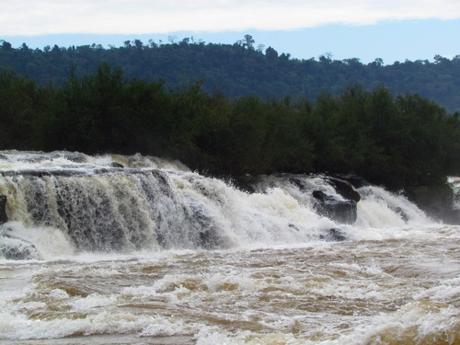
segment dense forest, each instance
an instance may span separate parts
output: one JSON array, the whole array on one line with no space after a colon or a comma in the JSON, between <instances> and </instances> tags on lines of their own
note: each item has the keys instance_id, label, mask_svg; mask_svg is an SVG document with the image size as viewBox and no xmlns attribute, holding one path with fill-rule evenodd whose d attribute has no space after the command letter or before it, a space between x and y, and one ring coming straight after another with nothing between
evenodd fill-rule
<instances>
[{"instance_id":1,"label":"dense forest","mask_svg":"<svg viewBox=\"0 0 460 345\"><path fill-rule=\"evenodd\" d=\"M181 160L193 169L214 175L238 177L247 174L259 174L281 172L303 172L355 173L373 182L396 188L413 185L442 183L448 174L460 175L460 114L449 114L440 106L416 95L393 96L387 89L379 87L370 92L358 87L348 88L339 96L322 93L314 103L305 99L293 100L289 98L267 100L254 96L230 98L222 94L205 92L199 83L180 88L170 88L163 82L124 78L122 70L102 64L93 75L79 77L73 74L58 86L42 85L11 72L0 72L0 149L45 150L67 149L91 153L113 152L130 154L138 152Z\"/></svg>"},{"instance_id":2,"label":"dense forest","mask_svg":"<svg viewBox=\"0 0 460 345\"><path fill-rule=\"evenodd\" d=\"M351 85L358 84L370 91L383 85L396 95L410 93L416 93L440 104L450 111L460 111L460 56L450 59L436 56L432 62L426 60L398 62L386 66L380 58L371 63L363 64L357 59L335 60L326 55L317 59L299 60L290 58L289 54L280 54L271 47L264 49L256 44L251 36L247 35L243 39L232 45L216 44L207 44L187 38L177 42L163 43L150 42L145 44L139 40L126 41L124 46L106 49L96 44L66 48L55 46L42 49L30 49L24 44L17 49L12 47L10 43L0 40L0 69L8 69L33 80L42 85L48 84L63 85L71 72L80 77L94 73L100 64L104 62L123 69L126 79L136 78L148 81L165 80L170 87L180 87L186 83L203 82L203 90L210 92L220 92L231 98L252 95L267 99L289 96L294 99L308 98L312 101L324 92L338 95Z\"/></svg>"}]
</instances>

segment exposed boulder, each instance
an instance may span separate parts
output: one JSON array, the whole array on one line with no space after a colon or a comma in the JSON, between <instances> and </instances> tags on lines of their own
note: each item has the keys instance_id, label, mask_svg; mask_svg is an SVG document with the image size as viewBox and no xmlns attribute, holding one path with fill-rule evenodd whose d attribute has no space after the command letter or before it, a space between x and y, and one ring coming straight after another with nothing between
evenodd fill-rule
<instances>
[{"instance_id":1,"label":"exposed boulder","mask_svg":"<svg viewBox=\"0 0 460 345\"><path fill-rule=\"evenodd\" d=\"M120 163L116 162L112 162L111 165L111 167L116 168L124 168L124 166Z\"/></svg>"},{"instance_id":2,"label":"exposed boulder","mask_svg":"<svg viewBox=\"0 0 460 345\"><path fill-rule=\"evenodd\" d=\"M233 184L239 189L248 193L254 193L256 190L254 186L257 184L258 178L250 174L244 174L235 179L232 180Z\"/></svg>"},{"instance_id":3,"label":"exposed boulder","mask_svg":"<svg viewBox=\"0 0 460 345\"><path fill-rule=\"evenodd\" d=\"M324 234L320 235L320 239L327 241L336 242L338 242L346 240L346 238L342 231L339 229L331 228Z\"/></svg>"},{"instance_id":4,"label":"exposed boulder","mask_svg":"<svg viewBox=\"0 0 460 345\"><path fill-rule=\"evenodd\" d=\"M83 163L87 161L89 157L82 153L76 152L56 151L51 153L50 154L51 158L54 159L58 159L62 157L63 157L68 160L77 163ZM46 154L42 155L37 158L46 159Z\"/></svg>"},{"instance_id":5,"label":"exposed boulder","mask_svg":"<svg viewBox=\"0 0 460 345\"><path fill-rule=\"evenodd\" d=\"M4 223L8 222L8 218L6 212L7 197L3 195L0 195L0 224L4 224Z\"/></svg>"},{"instance_id":6,"label":"exposed boulder","mask_svg":"<svg viewBox=\"0 0 460 345\"><path fill-rule=\"evenodd\" d=\"M356 203L360 201L361 198L359 193L354 189L352 184L346 180L344 179L333 177L328 177L327 179L329 183L333 186L337 193L341 195L344 199L348 200L352 200L356 202Z\"/></svg>"},{"instance_id":7,"label":"exposed boulder","mask_svg":"<svg viewBox=\"0 0 460 345\"><path fill-rule=\"evenodd\" d=\"M334 178L344 181L345 181L352 185L354 188L358 188L369 185L370 183L362 177L357 175L351 174L336 174L335 173Z\"/></svg>"},{"instance_id":8,"label":"exposed boulder","mask_svg":"<svg viewBox=\"0 0 460 345\"><path fill-rule=\"evenodd\" d=\"M315 207L319 214L320 214L341 223L351 224L355 222L357 218L357 202L353 200L339 200L321 191L314 191L312 194L317 202Z\"/></svg>"}]
</instances>

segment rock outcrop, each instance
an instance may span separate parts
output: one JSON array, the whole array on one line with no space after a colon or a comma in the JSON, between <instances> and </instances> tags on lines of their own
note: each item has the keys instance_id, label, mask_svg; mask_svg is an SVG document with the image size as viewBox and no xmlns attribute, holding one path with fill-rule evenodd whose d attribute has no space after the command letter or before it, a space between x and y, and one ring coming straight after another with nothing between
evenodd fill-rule
<instances>
[{"instance_id":1,"label":"rock outcrop","mask_svg":"<svg viewBox=\"0 0 460 345\"><path fill-rule=\"evenodd\" d=\"M314 191L313 196L317 201L315 207L319 214L323 215L336 221L340 223L352 224L356 221L357 217L357 203L353 200L340 200L333 197L321 191Z\"/></svg>"},{"instance_id":2,"label":"rock outcrop","mask_svg":"<svg viewBox=\"0 0 460 345\"><path fill-rule=\"evenodd\" d=\"M8 219L6 211L7 197L3 195L0 195L0 225L5 223L8 222Z\"/></svg>"},{"instance_id":3,"label":"rock outcrop","mask_svg":"<svg viewBox=\"0 0 460 345\"><path fill-rule=\"evenodd\" d=\"M116 162L112 162L111 165L111 167L116 168L124 168L124 166L120 163Z\"/></svg>"},{"instance_id":4,"label":"rock outcrop","mask_svg":"<svg viewBox=\"0 0 460 345\"><path fill-rule=\"evenodd\" d=\"M361 197L359 193L354 189L352 184L346 180L341 178L332 177L328 177L327 180L334 188L339 195L341 195L344 199L349 200L356 202L356 203L360 201Z\"/></svg>"}]
</instances>

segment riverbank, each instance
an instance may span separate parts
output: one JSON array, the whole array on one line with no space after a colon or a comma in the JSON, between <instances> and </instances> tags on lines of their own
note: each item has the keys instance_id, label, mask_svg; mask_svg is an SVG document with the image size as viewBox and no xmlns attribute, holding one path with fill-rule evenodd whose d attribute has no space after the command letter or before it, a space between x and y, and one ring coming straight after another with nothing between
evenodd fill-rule
<instances>
[{"instance_id":1,"label":"riverbank","mask_svg":"<svg viewBox=\"0 0 460 345\"><path fill-rule=\"evenodd\" d=\"M394 96L382 87L369 92L357 87L351 87L338 96L324 95L315 100L267 100L251 97L233 99L217 94L208 94L197 84L178 90L171 90L163 83L124 79L121 71L103 64L94 75L79 79L72 76L63 86L41 86L10 73L0 73L0 124L0 149L42 150L51 151L64 149L92 154L110 153L133 154L137 152L181 161L191 169L205 175L238 177L248 174L255 176L281 173L334 175L351 173L364 178L370 182L394 190L410 186L442 185L448 176L460 175L460 120L458 115L448 113L439 106L416 95Z\"/></svg>"}]
</instances>

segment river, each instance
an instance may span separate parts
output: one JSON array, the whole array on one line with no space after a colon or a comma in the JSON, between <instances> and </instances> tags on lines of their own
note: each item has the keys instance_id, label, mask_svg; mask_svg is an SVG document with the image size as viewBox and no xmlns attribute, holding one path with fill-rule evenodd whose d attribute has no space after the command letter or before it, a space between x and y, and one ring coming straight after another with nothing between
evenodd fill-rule
<instances>
[{"instance_id":1,"label":"river","mask_svg":"<svg viewBox=\"0 0 460 345\"><path fill-rule=\"evenodd\" d=\"M138 155L129 157L109 155L95 157L65 152L48 153L5 151L0 156L0 194L7 196L8 222L0 227L0 250L5 254L0 260L0 344L79 344L172 344L225 345L242 344L295 345L460 344L460 227L435 222L404 197L374 186L355 188L362 198L357 204L357 220L352 224L342 224L319 214L311 194L314 189L341 199L325 176L268 176L260 180L251 194L221 180L202 176L177 163ZM341 239L328 238L332 227L340 232ZM12 259L11 252L25 256Z\"/></svg>"}]
</instances>

